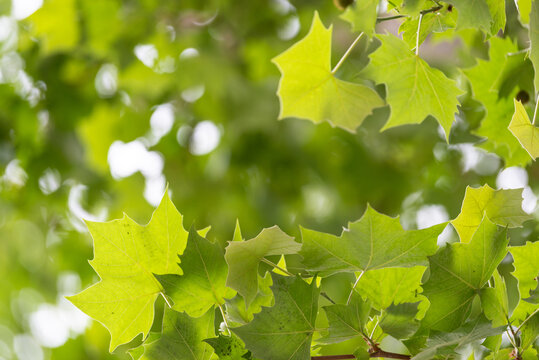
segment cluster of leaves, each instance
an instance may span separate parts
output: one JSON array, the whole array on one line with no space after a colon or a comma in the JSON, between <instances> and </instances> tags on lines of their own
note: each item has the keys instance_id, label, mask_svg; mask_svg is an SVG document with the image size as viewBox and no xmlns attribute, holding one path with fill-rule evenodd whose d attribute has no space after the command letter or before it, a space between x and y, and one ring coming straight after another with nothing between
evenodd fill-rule
<instances>
[{"instance_id":1,"label":"cluster of leaves","mask_svg":"<svg viewBox=\"0 0 539 360\"><path fill-rule=\"evenodd\" d=\"M254 239L244 240L238 223L233 240L223 249L218 243L207 240L208 229L185 231L182 218L166 193L148 225L142 226L127 217L105 223L87 222L94 241L94 258L90 263L102 280L69 300L83 311L106 326L111 334L110 350L129 342L142 332L145 342L129 351L134 359L308 359L331 351L331 344L347 341L357 347L350 358L388 357L420 359L447 358L469 344L482 340L489 359L501 359L510 352L522 359L536 358L537 353L533 345L539 334L539 305L536 276L539 270L537 242L508 248L507 228L518 227L532 218L521 210L522 190L496 190L486 186L467 189L460 215L450 222L460 235L460 242L437 247L437 239L448 223L444 223L420 230L404 230L398 220L382 214L368 206L362 218L348 225L339 236L302 228L300 244L277 227L264 229ZM509 305L506 284L496 269L509 252L513 255L521 299L516 307ZM409 355L393 353L381 349L378 343L388 335L403 342ZM160 295L167 301L164 312L155 317L154 304ZM502 332L508 333L514 348L502 346ZM161 332L149 332L157 318L162 325ZM297 266L287 266L286 258L291 258ZM334 287L335 282L345 282L346 286Z\"/></svg>"},{"instance_id":2,"label":"cluster of leaves","mask_svg":"<svg viewBox=\"0 0 539 360\"><path fill-rule=\"evenodd\" d=\"M110 351L142 334L142 343L128 351L134 359L257 359L362 358L377 357L412 359L453 358L467 346L476 345L475 357L490 359L537 359L534 343L539 334L539 285L536 278L539 271L537 242L510 247L506 229L519 227L532 217L521 210L522 190L495 190L487 185L479 188L467 188L460 213L454 220L420 230L404 230L398 219L383 215L368 206L360 220L349 224L340 236L303 228L298 242L277 227L264 229L254 239L243 240L238 223L233 239L223 250L222 242L207 240L208 229L185 231L182 218L166 194L146 227L126 218L106 223L87 222L94 241L94 258L90 263L102 280L69 300L111 332ZM529 26L530 49L519 50L518 45L502 34L506 24L506 4L504 0L450 1L389 1L394 16L377 17L378 1L359 0L346 5L342 16L359 35L334 68L331 64L332 29L325 27L316 12L308 35L273 60L282 74L278 92L281 105L279 118L296 117L330 124L354 132L376 108L389 106L389 116L383 130L402 125L422 123L429 116L437 120L447 142L459 126L455 119L468 100L482 103L485 116L473 133L485 138L482 146L498 154L509 165L525 165L539 156L535 143L539 132L534 126L539 75L530 78L538 64L539 5L534 1L519 1L518 21ZM490 44L489 60L479 60L476 65L449 75L420 58L420 46L430 34L445 37L472 27ZM364 37L378 47L367 47L368 66L357 69L353 82L337 77L346 59ZM510 253L514 261L513 277L518 281L518 299L510 299L506 281L497 268ZM402 39L391 34L375 35L375 24L401 18ZM438 237L448 225L457 231L460 242L437 246ZM386 338L398 339L402 353L384 351L378 343ZM332 356L332 345L343 342L352 348L353 354ZM160 295L167 305L156 317L155 304ZM533 122L527 113L535 107ZM504 332L511 344L501 341Z\"/></svg>"}]
</instances>

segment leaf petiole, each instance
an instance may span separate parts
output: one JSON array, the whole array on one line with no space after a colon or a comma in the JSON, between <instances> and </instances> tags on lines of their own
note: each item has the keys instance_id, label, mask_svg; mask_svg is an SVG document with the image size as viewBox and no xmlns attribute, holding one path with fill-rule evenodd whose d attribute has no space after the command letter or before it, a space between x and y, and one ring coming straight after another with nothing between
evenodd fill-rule
<instances>
[{"instance_id":1,"label":"leaf petiole","mask_svg":"<svg viewBox=\"0 0 539 360\"><path fill-rule=\"evenodd\" d=\"M337 71L341 66L346 59L362 37L363 37L364 33L365 32L361 32L358 36L349 47L347 50L333 69L332 68L331 74L335 74Z\"/></svg>"}]
</instances>

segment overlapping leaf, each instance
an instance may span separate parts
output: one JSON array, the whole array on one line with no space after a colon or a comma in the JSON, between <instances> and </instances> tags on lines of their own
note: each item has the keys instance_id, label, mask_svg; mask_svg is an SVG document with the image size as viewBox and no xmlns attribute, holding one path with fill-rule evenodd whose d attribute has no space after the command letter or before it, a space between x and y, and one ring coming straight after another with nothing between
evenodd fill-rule
<instances>
[{"instance_id":1,"label":"overlapping leaf","mask_svg":"<svg viewBox=\"0 0 539 360\"><path fill-rule=\"evenodd\" d=\"M164 359L171 360L209 360L214 352L209 344L205 343L203 340L214 336L214 313L213 308L202 316L197 318L193 318L184 313L177 312L169 309L165 309L162 332L161 337L157 340L150 343L144 346L144 352L140 360L160 360Z\"/></svg>"},{"instance_id":2,"label":"overlapping leaf","mask_svg":"<svg viewBox=\"0 0 539 360\"><path fill-rule=\"evenodd\" d=\"M467 187L460 214L451 223L458 232L461 242L465 243L469 242L477 228L479 227L485 215L494 223L501 226L516 227L522 226L523 222L534 218L522 210L522 189L507 189L495 190L487 185L482 186L484 187L476 188Z\"/></svg>"},{"instance_id":3,"label":"overlapping leaf","mask_svg":"<svg viewBox=\"0 0 539 360\"><path fill-rule=\"evenodd\" d=\"M335 126L341 127L353 132L375 108L383 106L383 101L374 90L364 85L344 81L337 78L331 69L331 39L332 29L324 27L317 13L315 13L310 31L305 38L301 40L273 60L279 69L282 75L279 85L278 94L281 105L279 118L294 117L308 119L316 123L328 121Z\"/></svg>"},{"instance_id":4,"label":"overlapping leaf","mask_svg":"<svg viewBox=\"0 0 539 360\"><path fill-rule=\"evenodd\" d=\"M488 319L492 321L493 326L500 326L507 325L510 314L509 313L508 299L507 292L507 288L504 280L496 270L493 274L494 283L494 287L483 288L480 293L481 305L485 315Z\"/></svg>"},{"instance_id":5,"label":"overlapping leaf","mask_svg":"<svg viewBox=\"0 0 539 360\"><path fill-rule=\"evenodd\" d=\"M244 342L255 358L263 360L304 360L309 358L311 340L315 327L318 305L319 290L316 286L316 280L309 285L298 277L285 277L272 273L273 284L272 289L275 299L275 305L268 308L263 308L261 312L255 315L254 320L246 325L232 329Z\"/></svg>"},{"instance_id":6,"label":"overlapping leaf","mask_svg":"<svg viewBox=\"0 0 539 360\"><path fill-rule=\"evenodd\" d=\"M328 335L318 340L323 343L331 343L340 342L351 339L358 336L363 336L365 333L365 327L369 319L369 315L371 310L371 306L370 301L363 301L358 294L353 294L350 303L347 305L337 304L323 307L329 322Z\"/></svg>"},{"instance_id":7,"label":"overlapping leaf","mask_svg":"<svg viewBox=\"0 0 539 360\"><path fill-rule=\"evenodd\" d=\"M514 101L515 111L508 128L522 146L534 160L539 156L539 129L531 122L525 109L521 102L515 99Z\"/></svg>"},{"instance_id":8,"label":"overlapping leaf","mask_svg":"<svg viewBox=\"0 0 539 360\"><path fill-rule=\"evenodd\" d=\"M371 61L365 70L365 74L377 82L386 84L387 90L387 95L386 99L391 108L391 115L384 129L400 125L421 123L428 115L435 117L445 131L447 139L457 111L458 101L457 97L463 93L456 85L455 81L448 78L439 70L432 68L418 56L411 52L406 42L392 35L376 35L382 44L370 57Z\"/></svg>"},{"instance_id":9,"label":"overlapping leaf","mask_svg":"<svg viewBox=\"0 0 539 360\"><path fill-rule=\"evenodd\" d=\"M368 206L362 218L356 222L349 224L348 229L344 230L340 237L303 228L301 229L303 242L300 254L304 257L304 265L308 271L319 272L324 275L345 271L364 271L392 267L409 267L426 263L426 257L433 254L437 248L437 238L447 224L436 225L426 229L405 231L400 224L398 218L392 218L377 212Z\"/></svg>"},{"instance_id":10,"label":"overlapping leaf","mask_svg":"<svg viewBox=\"0 0 539 360\"><path fill-rule=\"evenodd\" d=\"M476 134L488 138L481 146L485 149L494 152L504 159L507 166L522 165L526 165L530 160L529 156L516 139L507 128L514 110L513 103L511 97L516 95L517 90L512 91L509 95L510 97L500 97L499 92L495 84L498 79L491 74L498 74L505 65L507 54L518 50L516 45L508 38L503 39L494 37L490 39L489 61L478 59L478 65L464 72L471 82L474 97L484 105L486 114Z\"/></svg>"},{"instance_id":11,"label":"overlapping leaf","mask_svg":"<svg viewBox=\"0 0 539 360\"><path fill-rule=\"evenodd\" d=\"M525 299L529 297L531 293L537 286L537 282L536 278L539 273L539 263L537 260L539 257L539 242L529 242L522 246L514 246L510 247L510 252L512 255L514 260L513 265L515 270L512 274L518 281L518 287L521 299ZM538 307L537 305L526 301L520 301L513 313L513 318L524 320L524 318Z\"/></svg>"},{"instance_id":12,"label":"overlapping leaf","mask_svg":"<svg viewBox=\"0 0 539 360\"><path fill-rule=\"evenodd\" d=\"M485 216L482 222L469 243L454 243L439 250L436 255L429 258L430 266L430 276L428 280L423 286L423 294L430 300L430 306L423 320L424 326L435 330L450 331L462 325L468 317L472 302L475 297L492 275L497 266L506 255L508 242L505 229L500 229Z\"/></svg>"},{"instance_id":13,"label":"overlapping leaf","mask_svg":"<svg viewBox=\"0 0 539 360\"><path fill-rule=\"evenodd\" d=\"M506 328L502 327L493 328L488 320L482 316L479 316L478 318L465 324L461 327L449 333L438 332L434 332L427 341L426 348L419 353L412 357L412 360L428 360L433 359L435 355L451 355L455 354L455 350L473 342L479 340L495 335L503 333Z\"/></svg>"},{"instance_id":14,"label":"overlapping leaf","mask_svg":"<svg viewBox=\"0 0 539 360\"><path fill-rule=\"evenodd\" d=\"M377 9L379 0L363 0L359 1L355 1L353 4L346 8L345 12L341 16L342 19L350 23L354 32L363 32L370 37L373 33L375 28L377 15Z\"/></svg>"},{"instance_id":15,"label":"overlapping leaf","mask_svg":"<svg viewBox=\"0 0 539 360\"><path fill-rule=\"evenodd\" d=\"M289 236L276 226L270 228L264 229L254 238L247 241L236 241L230 242L226 249L225 258L229 268L226 285L238 291L245 299L245 303L248 307L258 292L258 268L259 264L266 256L288 254L295 254L300 250L301 244L295 242L293 237Z\"/></svg>"},{"instance_id":16,"label":"overlapping leaf","mask_svg":"<svg viewBox=\"0 0 539 360\"><path fill-rule=\"evenodd\" d=\"M122 219L104 223L86 222L94 241L94 258L90 263L102 280L77 295L68 298L74 305L93 318L101 322L111 333L110 350L114 350L118 345L129 342L140 333L147 335L153 322L154 314L154 302L163 289L153 274L181 274L181 269L176 265L177 254L182 253L186 245L187 234L182 225L182 216L176 209L166 192L160 204L155 211L150 222L145 226L141 226L126 216Z\"/></svg>"},{"instance_id":17,"label":"overlapping leaf","mask_svg":"<svg viewBox=\"0 0 539 360\"><path fill-rule=\"evenodd\" d=\"M415 49L417 41L418 29L419 29L419 45L422 44L430 33L441 33L450 29L454 29L456 26L458 12L455 10L448 10L448 7L444 7L438 11L429 13L422 16L421 25L419 28L419 16L409 17L399 26L399 33L402 33L402 38L408 45L410 49Z\"/></svg>"},{"instance_id":18,"label":"overlapping leaf","mask_svg":"<svg viewBox=\"0 0 539 360\"><path fill-rule=\"evenodd\" d=\"M226 287L227 267L222 250L217 243L213 243L199 235L195 230L191 228L185 251L180 257L183 275L168 274L164 275L155 275L164 288L166 296L174 302L173 309L186 312L189 316L198 317L202 315L215 305L221 305L225 303L225 299L234 296L234 291Z\"/></svg>"},{"instance_id":19,"label":"overlapping leaf","mask_svg":"<svg viewBox=\"0 0 539 360\"><path fill-rule=\"evenodd\" d=\"M415 302L419 300L418 293L421 292L421 279L427 267L421 266L416 266L408 268L386 268L374 270L366 272L358 282L355 288L357 292L371 301L373 307L378 310L382 310L387 308L394 304L399 304L407 302Z\"/></svg>"}]
</instances>

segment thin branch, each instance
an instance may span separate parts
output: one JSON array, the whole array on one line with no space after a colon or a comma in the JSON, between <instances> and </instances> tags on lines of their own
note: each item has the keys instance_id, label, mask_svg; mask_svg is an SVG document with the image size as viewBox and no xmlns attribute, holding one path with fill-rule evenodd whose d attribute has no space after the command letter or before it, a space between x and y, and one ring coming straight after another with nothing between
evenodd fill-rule
<instances>
[{"instance_id":1,"label":"thin branch","mask_svg":"<svg viewBox=\"0 0 539 360\"><path fill-rule=\"evenodd\" d=\"M270 261L265 258L262 258L261 261L281 271L289 276L296 276L285 269L282 268L276 264Z\"/></svg>"},{"instance_id":2,"label":"thin branch","mask_svg":"<svg viewBox=\"0 0 539 360\"><path fill-rule=\"evenodd\" d=\"M363 32L358 35L358 36L353 42L341 58L337 64L333 69L331 72L331 74L335 74L340 67L349 55L353 49L357 44L362 37L363 37L364 33Z\"/></svg>"},{"instance_id":3,"label":"thin branch","mask_svg":"<svg viewBox=\"0 0 539 360\"><path fill-rule=\"evenodd\" d=\"M535 123L537 115L539 104L539 96L536 96L536 102L533 118L532 125L535 125Z\"/></svg>"},{"instance_id":4,"label":"thin branch","mask_svg":"<svg viewBox=\"0 0 539 360\"><path fill-rule=\"evenodd\" d=\"M331 360L350 359L354 359L356 358L354 355L350 354L346 355L335 355L317 356L311 357L311 360Z\"/></svg>"},{"instance_id":5,"label":"thin branch","mask_svg":"<svg viewBox=\"0 0 539 360\"><path fill-rule=\"evenodd\" d=\"M370 357L373 358L383 358L398 359L407 360L412 359L410 355L399 354L397 353L387 352L380 349L379 349L374 352L370 353Z\"/></svg>"},{"instance_id":6,"label":"thin branch","mask_svg":"<svg viewBox=\"0 0 539 360\"><path fill-rule=\"evenodd\" d=\"M353 294L357 285L359 281L362 277L365 272L364 270L363 270L356 280L352 288L348 298L347 301L346 305L349 305Z\"/></svg>"}]
</instances>

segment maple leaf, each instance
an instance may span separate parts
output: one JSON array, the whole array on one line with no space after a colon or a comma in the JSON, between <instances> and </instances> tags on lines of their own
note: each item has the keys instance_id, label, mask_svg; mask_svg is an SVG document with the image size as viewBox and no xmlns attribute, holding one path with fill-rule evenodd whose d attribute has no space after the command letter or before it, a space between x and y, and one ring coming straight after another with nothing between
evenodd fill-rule
<instances>
[{"instance_id":1,"label":"maple leaf","mask_svg":"<svg viewBox=\"0 0 539 360\"><path fill-rule=\"evenodd\" d=\"M423 294L430 300L430 306L423 319L423 325L432 329L443 331L450 331L460 326L467 319L473 300L492 275L498 265L507 253L507 246L506 229L500 229L485 216L469 243L455 243L448 245L441 249L433 256L429 257L430 269L431 274L428 280L423 286Z\"/></svg>"},{"instance_id":2,"label":"maple leaf","mask_svg":"<svg viewBox=\"0 0 539 360\"><path fill-rule=\"evenodd\" d=\"M384 102L374 90L364 85L344 81L337 78L331 68L331 41L332 27L325 28L316 12L309 32L305 37L283 53L272 60L279 69L282 75L277 93L281 103L279 118L294 117L308 119L316 123L327 121L334 125L353 132L375 108L383 106Z\"/></svg>"},{"instance_id":3,"label":"maple leaf","mask_svg":"<svg viewBox=\"0 0 539 360\"><path fill-rule=\"evenodd\" d=\"M187 233L182 225L182 216L174 206L166 191L160 204L147 225L141 226L125 215L123 219L102 223L86 221L86 223L94 242L94 259L89 262L102 280L91 286L79 294L66 298L88 315L102 323L111 333L110 351L114 350L118 345L129 342L141 332L146 337L151 327L154 316L154 302L163 289L153 274L180 274L181 270L176 263L177 254L182 253L186 245Z\"/></svg>"},{"instance_id":4,"label":"maple leaf","mask_svg":"<svg viewBox=\"0 0 539 360\"><path fill-rule=\"evenodd\" d=\"M455 81L448 78L439 70L432 68L418 56L411 52L406 42L392 35L376 35L382 44L375 52L370 55L371 60L364 73L378 83L385 83L387 88L387 95L386 99L391 109L391 114L389 119L382 130L400 125L421 123L429 115L434 116L443 128L447 139L457 111L458 101L457 97L464 93L456 85Z\"/></svg>"},{"instance_id":5,"label":"maple leaf","mask_svg":"<svg viewBox=\"0 0 539 360\"><path fill-rule=\"evenodd\" d=\"M236 241L230 242L226 249L225 258L229 268L226 285L236 290L244 297L246 306L249 306L251 302L255 297L258 291L258 267L260 262L264 260L266 256L288 254L296 254L301 248L301 244L295 242L293 237L289 236L276 226L270 228L264 229L254 238L246 241Z\"/></svg>"},{"instance_id":6,"label":"maple leaf","mask_svg":"<svg viewBox=\"0 0 539 360\"><path fill-rule=\"evenodd\" d=\"M324 275L345 271L364 271L392 267L409 267L417 265L426 264L428 255L435 254L437 247L437 236L445 229L446 223L440 224L426 229L405 231L400 224L399 219L380 214L368 206L362 218L356 222L349 224L340 237L334 235L301 228L303 242L300 254L304 259L303 263L308 271L317 272Z\"/></svg>"},{"instance_id":7,"label":"maple leaf","mask_svg":"<svg viewBox=\"0 0 539 360\"><path fill-rule=\"evenodd\" d=\"M460 238L461 242L465 243L469 242L477 228L479 227L485 215L494 223L501 226L516 227L520 227L524 221L534 218L522 210L522 193L523 189L504 189L496 190L487 185L477 188L467 187L462 205L461 212L451 223L455 228Z\"/></svg>"},{"instance_id":8,"label":"maple leaf","mask_svg":"<svg viewBox=\"0 0 539 360\"><path fill-rule=\"evenodd\" d=\"M515 111L508 128L522 146L534 160L539 156L539 129L531 122L525 109L521 102L515 99L514 101Z\"/></svg>"}]
</instances>

